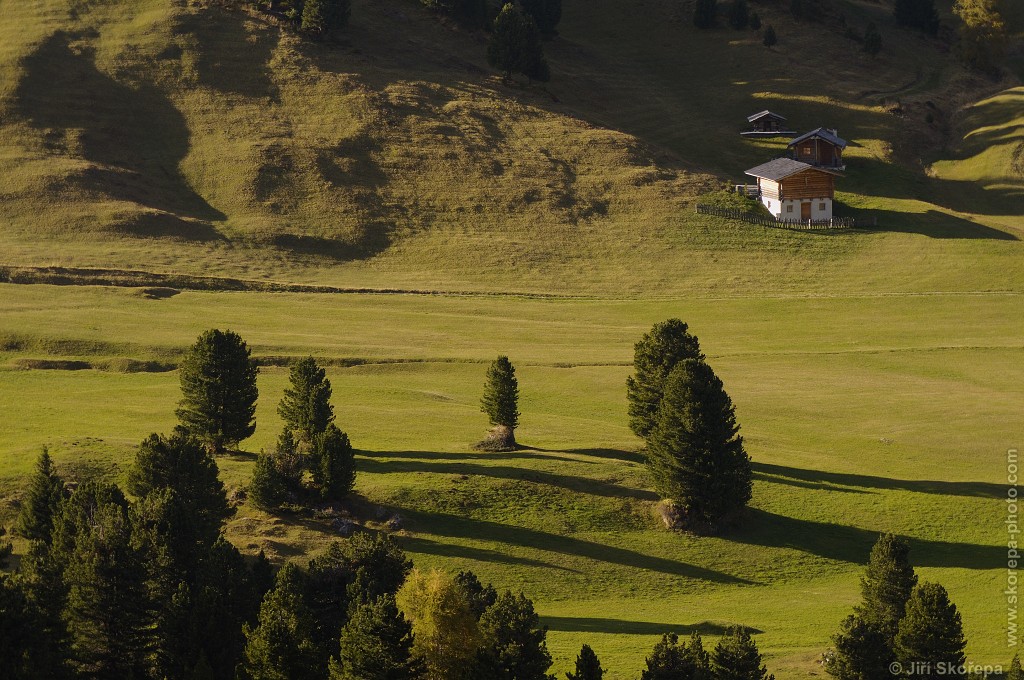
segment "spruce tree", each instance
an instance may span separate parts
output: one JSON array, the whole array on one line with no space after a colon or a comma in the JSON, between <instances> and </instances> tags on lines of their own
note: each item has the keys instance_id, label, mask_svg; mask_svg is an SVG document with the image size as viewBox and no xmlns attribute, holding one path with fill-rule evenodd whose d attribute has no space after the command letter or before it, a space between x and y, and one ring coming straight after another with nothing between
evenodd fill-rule
<instances>
[{"instance_id":1,"label":"spruce tree","mask_svg":"<svg viewBox=\"0 0 1024 680\"><path fill-rule=\"evenodd\" d=\"M497 599L498 594L492 584L484 586L476 575L471 571L460 571L455 577L455 582L465 591L471 610L478 621L482 615Z\"/></svg>"},{"instance_id":2,"label":"spruce tree","mask_svg":"<svg viewBox=\"0 0 1024 680\"><path fill-rule=\"evenodd\" d=\"M330 501L340 501L350 493L354 486L356 474L354 452L347 435L339 430L334 424L330 424L324 432L315 435L310 455L313 482L320 493L322 499Z\"/></svg>"},{"instance_id":3,"label":"spruce tree","mask_svg":"<svg viewBox=\"0 0 1024 680\"><path fill-rule=\"evenodd\" d=\"M766 668L762 663L762 657L749 633L743 627L734 627L719 641L711 655L711 663L712 679L717 680L774 680L774 676L769 674Z\"/></svg>"},{"instance_id":4,"label":"spruce tree","mask_svg":"<svg viewBox=\"0 0 1024 680\"><path fill-rule=\"evenodd\" d=\"M960 615L955 605L951 602L945 589L938 583L922 583L915 588L906 606L905 616L901 619L894 643L897 660L906 668L919 668L925 670L914 675L927 680L938 680L949 677L958 677L953 669L958 669L965 664L965 642Z\"/></svg>"},{"instance_id":5,"label":"spruce tree","mask_svg":"<svg viewBox=\"0 0 1024 680\"><path fill-rule=\"evenodd\" d=\"M544 57L540 32L532 17L523 13L515 3L504 4L495 21L487 53L488 63L502 72L503 81L507 83L514 73L521 73L532 80L547 81L550 77L548 65Z\"/></svg>"},{"instance_id":6,"label":"spruce tree","mask_svg":"<svg viewBox=\"0 0 1024 680\"><path fill-rule=\"evenodd\" d=\"M518 400L519 396L515 368L506 356L500 356L488 367L480 409L488 416L490 422L494 427L492 438L496 441L498 450L511 450L516 448L514 432L519 422Z\"/></svg>"},{"instance_id":7,"label":"spruce tree","mask_svg":"<svg viewBox=\"0 0 1024 680\"><path fill-rule=\"evenodd\" d=\"M27 667L34 668L38 671L31 677L60 679L69 676L68 660L70 644L66 621L63 616L67 598L67 585L64 580L63 571L64 561L56 558L51 547L42 541L33 541L22 557L17 575L17 583L27 599L34 619L33 632L33 646L28 652L32 658L23 660Z\"/></svg>"},{"instance_id":8,"label":"spruce tree","mask_svg":"<svg viewBox=\"0 0 1024 680\"><path fill-rule=\"evenodd\" d=\"M768 25L765 29L763 35L763 39L762 41L764 46L770 49L778 43L777 33L772 25Z\"/></svg>"},{"instance_id":9,"label":"spruce tree","mask_svg":"<svg viewBox=\"0 0 1024 680\"><path fill-rule=\"evenodd\" d=\"M306 600L306 578L301 569L289 562L278 573L274 587L266 596L261 604L257 627L246 624L243 630L246 638L244 669L251 680L299 680L322 677L316 656L313 635L314 621Z\"/></svg>"},{"instance_id":10,"label":"spruce tree","mask_svg":"<svg viewBox=\"0 0 1024 680\"><path fill-rule=\"evenodd\" d=\"M858 614L852 614L845 619L838 632L833 638L834 649L826 656L825 669L830 675L838 680L873 680L886 677L891 663L895 660L890 644L876 627L868 623Z\"/></svg>"},{"instance_id":11,"label":"spruce tree","mask_svg":"<svg viewBox=\"0 0 1024 680\"><path fill-rule=\"evenodd\" d=\"M702 29L706 29L714 27L717 17L717 0L697 0L695 7L693 21L695 26Z\"/></svg>"},{"instance_id":12,"label":"spruce tree","mask_svg":"<svg viewBox=\"0 0 1024 680\"><path fill-rule=\"evenodd\" d=\"M412 626L398 609L393 595L385 595L372 602L359 605L342 629L340 636L340 655L330 661L330 680L417 680L424 677L425 667L420 659L413 654Z\"/></svg>"},{"instance_id":13,"label":"spruce tree","mask_svg":"<svg viewBox=\"0 0 1024 680\"><path fill-rule=\"evenodd\" d=\"M567 680L602 680L604 671L600 664L598 657L589 645L583 644L577 658L575 665L575 673L567 673Z\"/></svg>"},{"instance_id":14,"label":"spruce tree","mask_svg":"<svg viewBox=\"0 0 1024 680\"><path fill-rule=\"evenodd\" d=\"M26 539L50 542L55 517L64 498L65 488L64 482L56 473L47 449L44 447L37 462L35 472L32 477L27 495L22 504L17 524L18 532Z\"/></svg>"},{"instance_id":15,"label":"spruce tree","mask_svg":"<svg viewBox=\"0 0 1024 680\"><path fill-rule=\"evenodd\" d=\"M751 498L752 473L750 460L743 447L731 400L724 390L721 381L705 362L687 358L673 368L666 381L657 424L648 441L647 464L659 493L674 502L684 513L687 524L694 530L714 529L740 511Z\"/></svg>"},{"instance_id":16,"label":"spruce tree","mask_svg":"<svg viewBox=\"0 0 1024 680\"><path fill-rule=\"evenodd\" d=\"M909 560L909 545L905 540L892 534L882 534L872 549L865 573L861 580L862 604L855 610L863 620L881 633L888 644L892 644L908 601L917 582L917 577Z\"/></svg>"},{"instance_id":17,"label":"spruce tree","mask_svg":"<svg viewBox=\"0 0 1024 680\"><path fill-rule=\"evenodd\" d=\"M258 369L245 342L235 332L215 330L204 332L188 351L180 366L180 379L182 396L177 415L182 424L214 452L223 452L227 446L235 445L252 435L255 430L254 416L258 394L256 380Z\"/></svg>"},{"instance_id":18,"label":"spruce tree","mask_svg":"<svg viewBox=\"0 0 1024 680\"><path fill-rule=\"evenodd\" d=\"M272 512L278 509L288 499L288 488L285 477L281 474L276 463L274 454L260 453L257 457L247 490L249 496L257 507L265 511Z\"/></svg>"},{"instance_id":19,"label":"spruce tree","mask_svg":"<svg viewBox=\"0 0 1024 680\"><path fill-rule=\"evenodd\" d=\"M734 29L741 30L746 28L750 22L750 17L749 8L746 0L733 0L728 11L728 19L729 23Z\"/></svg>"},{"instance_id":20,"label":"spruce tree","mask_svg":"<svg viewBox=\"0 0 1024 680\"><path fill-rule=\"evenodd\" d=\"M325 431L330 423L334 421L334 412L330 401L332 394L331 384L323 368L310 356L299 361L290 369L290 383L278 407L278 411L286 426L297 435L300 442L310 444L315 436Z\"/></svg>"},{"instance_id":21,"label":"spruce tree","mask_svg":"<svg viewBox=\"0 0 1024 680\"><path fill-rule=\"evenodd\" d=\"M51 679L62 675L59 668L53 668L52 659L48 657L52 640L47 640L40 613L26 593L22 583L8 575L0 573L0 676L6 680L34 680L38 678Z\"/></svg>"},{"instance_id":22,"label":"spruce tree","mask_svg":"<svg viewBox=\"0 0 1024 680\"><path fill-rule=\"evenodd\" d=\"M656 324L634 345L634 375L627 378L627 396L630 427L637 436L645 439L654 428L666 378L676 364L687 359L704 360L697 337L689 332L687 324L678 319L673 318Z\"/></svg>"},{"instance_id":23,"label":"spruce tree","mask_svg":"<svg viewBox=\"0 0 1024 680\"><path fill-rule=\"evenodd\" d=\"M503 678L510 680L554 680L547 672L553 662L546 646L547 627L541 627L532 602L521 593L514 595L507 590L484 612L479 621L479 628L482 645L476 661L476 677Z\"/></svg>"},{"instance_id":24,"label":"spruce tree","mask_svg":"<svg viewBox=\"0 0 1024 680\"><path fill-rule=\"evenodd\" d=\"M663 635L661 639L654 647L650 656L646 658L646 667L641 674L641 680L708 680L710 671L709 661L698 635L692 639L688 645L680 644L677 634L673 633Z\"/></svg>"}]
</instances>

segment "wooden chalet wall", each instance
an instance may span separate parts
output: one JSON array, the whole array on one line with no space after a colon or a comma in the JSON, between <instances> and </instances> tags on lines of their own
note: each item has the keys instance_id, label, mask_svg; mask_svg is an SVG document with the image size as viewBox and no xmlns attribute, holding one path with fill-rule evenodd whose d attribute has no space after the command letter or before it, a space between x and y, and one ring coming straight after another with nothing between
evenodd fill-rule
<instances>
[{"instance_id":1,"label":"wooden chalet wall","mask_svg":"<svg viewBox=\"0 0 1024 680\"><path fill-rule=\"evenodd\" d=\"M788 200L793 199L834 198L834 175L812 169L808 169L781 180L782 199ZM762 182L762 192L766 186L774 182ZM766 192L765 197L779 198L778 194L770 197Z\"/></svg>"},{"instance_id":2,"label":"wooden chalet wall","mask_svg":"<svg viewBox=\"0 0 1024 680\"><path fill-rule=\"evenodd\" d=\"M797 160L807 163L828 166L841 165L842 150L838 147L825 140L818 138L802 141L794 147L793 157Z\"/></svg>"}]
</instances>

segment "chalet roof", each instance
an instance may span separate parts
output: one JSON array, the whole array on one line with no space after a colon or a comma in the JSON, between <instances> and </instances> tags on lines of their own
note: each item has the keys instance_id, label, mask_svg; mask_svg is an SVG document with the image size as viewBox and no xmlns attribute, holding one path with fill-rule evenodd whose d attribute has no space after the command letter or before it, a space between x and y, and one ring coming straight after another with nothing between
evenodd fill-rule
<instances>
[{"instance_id":1,"label":"chalet roof","mask_svg":"<svg viewBox=\"0 0 1024 680\"><path fill-rule=\"evenodd\" d=\"M789 146L793 146L803 141L814 137L818 137L832 144L841 148L846 148L847 142L838 136L835 132L820 126L817 129L799 136L793 139L789 142Z\"/></svg>"},{"instance_id":2,"label":"chalet roof","mask_svg":"<svg viewBox=\"0 0 1024 680\"><path fill-rule=\"evenodd\" d=\"M763 118L767 117L771 117L783 121L787 119L779 114L772 112L768 110L765 110L760 112L753 114L747 117L748 122L752 123Z\"/></svg>"},{"instance_id":3,"label":"chalet roof","mask_svg":"<svg viewBox=\"0 0 1024 680\"><path fill-rule=\"evenodd\" d=\"M808 169L815 169L810 164L788 158L779 158L745 171L745 174L755 177L775 181L779 181L793 175Z\"/></svg>"}]
</instances>

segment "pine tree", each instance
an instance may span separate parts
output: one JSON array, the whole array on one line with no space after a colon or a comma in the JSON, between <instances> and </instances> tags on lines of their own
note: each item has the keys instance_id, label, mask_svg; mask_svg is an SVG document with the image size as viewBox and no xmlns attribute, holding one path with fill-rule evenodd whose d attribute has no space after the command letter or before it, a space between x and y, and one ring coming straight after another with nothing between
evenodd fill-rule
<instances>
[{"instance_id":1,"label":"pine tree","mask_svg":"<svg viewBox=\"0 0 1024 680\"><path fill-rule=\"evenodd\" d=\"M182 399L177 410L177 417L187 429L215 452L223 452L227 446L235 445L252 435L255 430L254 416L258 394L256 380L258 369L245 342L235 332L215 330L204 332L188 351L180 366L180 376Z\"/></svg>"},{"instance_id":2,"label":"pine tree","mask_svg":"<svg viewBox=\"0 0 1024 680\"><path fill-rule=\"evenodd\" d=\"M0 574L0 676L6 680L30 680L60 677L60 669L53 668L52 659L48 658L52 641L47 639L40 613L26 593L22 583L5 574Z\"/></svg>"},{"instance_id":3,"label":"pine tree","mask_svg":"<svg viewBox=\"0 0 1024 680\"><path fill-rule=\"evenodd\" d=\"M475 657L480 638L478 623L471 610L464 591L451 577L439 571L423 572L413 569L396 597L397 604L412 624L414 636L414 651L424 660L430 680L457 680L461 678Z\"/></svg>"},{"instance_id":4,"label":"pine tree","mask_svg":"<svg viewBox=\"0 0 1024 680\"><path fill-rule=\"evenodd\" d=\"M713 680L774 680L774 676L768 674L766 667L762 663L762 657L749 633L743 627L734 627L719 641L711 655L711 667Z\"/></svg>"},{"instance_id":5,"label":"pine tree","mask_svg":"<svg viewBox=\"0 0 1024 680\"><path fill-rule=\"evenodd\" d=\"M315 436L325 431L328 425L334 421L334 412L330 402L332 392L331 383L326 377L325 371L311 356L301 360L292 367L290 373L290 383L278 407L278 412L285 423L286 428L295 432L300 442L310 444Z\"/></svg>"},{"instance_id":6,"label":"pine tree","mask_svg":"<svg viewBox=\"0 0 1024 680\"><path fill-rule=\"evenodd\" d=\"M892 644L908 601L917 582L917 577L909 560L909 545L904 539L888 533L880 536L872 549L865 573L861 581L862 603L855 611L863 620L881 633L888 644Z\"/></svg>"},{"instance_id":7,"label":"pine tree","mask_svg":"<svg viewBox=\"0 0 1024 680\"><path fill-rule=\"evenodd\" d=\"M882 36L873 22L870 22L866 28L862 47L863 51L871 56L875 56L880 52L882 45Z\"/></svg>"},{"instance_id":8,"label":"pine tree","mask_svg":"<svg viewBox=\"0 0 1024 680\"><path fill-rule=\"evenodd\" d=\"M716 22L718 9L717 6L717 0L697 0L695 7L693 21L695 26L702 29L706 29L713 28Z\"/></svg>"},{"instance_id":9,"label":"pine tree","mask_svg":"<svg viewBox=\"0 0 1024 680\"><path fill-rule=\"evenodd\" d=\"M925 670L914 675L927 680L937 680L956 675L950 670L960 668L965 662L965 642L960 615L956 607L949 599L946 590L938 583L922 583L915 588L906 606L905 616L901 619L894 643L897 660L906 668L921 668Z\"/></svg>"},{"instance_id":10,"label":"pine tree","mask_svg":"<svg viewBox=\"0 0 1024 680\"><path fill-rule=\"evenodd\" d=\"M728 15L728 19L730 26L737 30L741 30L746 28L750 22L750 15L748 6L746 0L733 0L729 8Z\"/></svg>"},{"instance_id":11,"label":"pine tree","mask_svg":"<svg viewBox=\"0 0 1024 680\"><path fill-rule=\"evenodd\" d=\"M708 657L698 636L693 637L688 645L680 645L676 633L663 635L661 640L655 644L651 654L646 660L646 668L642 671L641 680L709 680L710 669Z\"/></svg>"},{"instance_id":12,"label":"pine tree","mask_svg":"<svg viewBox=\"0 0 1024 680\"><path fill-rule=\"evenodd\" d=\"M47 449L44 447L36 465L36 470L31 480L27 495L23 502L18 521L18 532L27 539L43 541L47 543L51 541L54 519L64 498L65 488L64 482L56 473Z\"/></svg>"},{"instance_id":13,"label":"pine tree","mask_svg":"<svg viewBox=\"0 0 1024 680\"><path fill-rule=\"evenodd\" d=\"M743 447L731 400L723 389L722 382L705 362L687 358L673 368L666 381L656 427L649 437L647 463L658 491L665 498L672 499L683 512L691 530L714 529L742 509L751 498L752 474L750 460Z\"/></svg>"},{"instance_id":14,"label":"pine tree","mask_svg":"<svg viewBox=\"0 0 1024 680\"><path fill-rule=\"evenodd\" d=\"M27 652L31 657L24 660L26 668L33 668L37 671L30 677L61 679L70 675L68 663L70 641L66 622L63 617L67 596L67 587L63 577L63 562L55 558L52 548L42 541L33 541L22 557L17 575L17 584L27 599L34 621L32 636L33 646Z\"/></svg>"},{"instance_id":15,"label":"pine tree","mask_svg":"<svg viewBox=\"0 0 1024 680\"><path fill-rule=\"evenodd\" d=\"M340 655L330 661L330 680L417 680L424 677L425 669L422 661L413 654L412 626L398 609L393 595L384 595L373 602L359 605L342 629L340 636Z\"/></svg>"},{"instance_id":16,"label":"pine tree","mask_svg":"<svg viewBox=\"0 0 1024 680\"><path fill-rule=\"evenodd\" d=\"M322 677L312 641L314 621L306 600L306 576L295 564L288 563L278 573L274 587L265 597L260 608L258 625L254 628L246 624L244 631L246 639L244 670L252 680L302 680Z\"/></svg>"},{"instance_id":17,"label":"pine tree","mask_svg":"<svg viewBox=\"0 0 1024 680\"><path fill-rule=\"evenodd\" d=\"M936 35L939 27L939 16L934 4L934 0L895 0L893 13L898 23L903 26L919 29L931 35Z\"/></svg>"},{"instance_id":18,"label":"pine tree","mask_svg":"<svg viewBox=\"0 0 1024 680\"><path fill-rule=\"evenodd\" d=\"M276 463L274 454L260 453L257 458L247 490L249 496L260 509L270 512L276 510L287 500L288 490L285 478L280 472Z\"/></svg>"},{"instance_id":19,"label":"pine tree","mask_svg":"<svg viewBox=\"0 0 1024 680\"><path fill-rule=\"evenodd\" d=\"M655 426L666 378L676 364L687 359L704 360L697 337L689 332L687 324L674 318L655 324L649 333L644 335L634 348L634 375L627 378L627 396L630 427L637 436L646 439Z\"/></svg>"},{"instance_id":20,"label":"pine tree","mask_svg":"<svg viewBox=\"0 0 1024 680\"><path fill-rule=\"evenodd\" d=\"M168 438L153 433L139 445L134 463L129 471L127 487L130 493L140 498L162 489L172 490L187 516L187 522L191 527L196 550L205 550L215 541L220 532L223 521L235 512L228 504L224 484L220 481L217 464L207 450L185 430L179 427Z\"/></svg>"},{"instance_id":21,"label":"pine tree","mask_svg":"<svg viewBox=\"0 0 1024 680\"><path fill-rule=\"evenodd\" d=\"M575 665L575 673L567 673L567 680L602 680L604 671L597 656L589 645L583 644L577 658Z\"/></svg>"},{"instance_id":22,"label":"pine tree","mask_svg":"<svg viewBox=\"0 0 1024 680\"><path fill-rule=\"evenodd\" d=\"M310 453L313 482L324 500L340 501L351 492L354 486L356 474L354 452L347 435L339 430L334 424L330 424L325 431L314 436L312 448Z\"/></svg>"},{"instance_id":23,"label":"pine tree","mask_svg":"<svg viewBox=\"0 0 1024 680\"><path fill-rule=\"evenodd\" d=\"M506 356L500 356L488 367L481 405L481 409L488 417L496 432L500 432L507 448L515 448L514 430L518 425L520 414L518 410L518 385L514 367Z\"/></svg>"},{"instance_id":24,"label":"pine tree","mask_svg":"<svg viewBox=\"0 0 1024 680\"><path fill-rule=\"evenodd\" d=\"M763 45L770 49L778 43L778 39L774 28L772 25L768 25L764 30L763 39Z\"/></svg>"},{"instance_id":25,"label":"pine tree","mask_svg":"<svg viewBox=\"0 0 1024 680\"><path fill-rule=\"evenodd\" d=\"M479 621L479 628L482 645L476 661L476 677L513 680L554 680L546 672L553 662L546 646L547 627L541 627L532 602L521 593L514 595L507 590L484 612Z\"/></svg>"},{"instance_id":26,"label":"pine tree","mask_svg":"<svg viewBox=\"0 0 1024 680\"><path fill-rule=\"evenodd\" d=\"M501 10L495 20L493 30L487 52L488 63L503 73L503 81L508 82L513 73L521 73L532 80L546 81L551 77L543 52L540 32L533 18L523 13L515 3L507 3Z\"/></svg>"},{"instance_id":27,"label":"pine tree","mask_svg":"<svg viewBox=\"0 0 1024 680\"><path fill-rule=\"evenodd\" d=\"M498 594L492 584L484 586L472 571L460 571L455 577L455 582L462 588L466 595L471 610L478 621L482 615L497 599Z\"/></svg>"},{"instance_id":28,"label":"pine tree","mask_svg":"<svg viewBox=\"0 0 1024 680\"><path fill-rule=\"evenodd\" d=\"M869 624L859 614L853 614L844 619L839 632L833 637L834 649L826 658L825 668L828 673L839 680L875 680L890 674L889 668L894 659L892 650L884 635L875 627Z\"/></svg>"}]
</instances>

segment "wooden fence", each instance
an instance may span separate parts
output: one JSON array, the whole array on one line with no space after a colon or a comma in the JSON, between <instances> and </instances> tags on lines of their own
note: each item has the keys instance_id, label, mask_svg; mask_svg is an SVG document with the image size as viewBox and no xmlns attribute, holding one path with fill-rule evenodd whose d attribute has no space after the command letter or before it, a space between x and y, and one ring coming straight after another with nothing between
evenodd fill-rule
<instances>
[{"instance_id":1,"label":"wooden fence","mask_svg":"<svg viewBox=\"0 0 1024 680\"><path fill-rule=\"evenodd\" d=\"M825 220L782 220L771 217L753 214L734 208L725 208L703 204L696 204L696 213L738 220L767 227L806 230L846 229L855 228L858 224L857 219L850 217L835 217ZM860 226L877 226L877 217L869 220L860 220Z\"/></svg>"}]
</instances>

